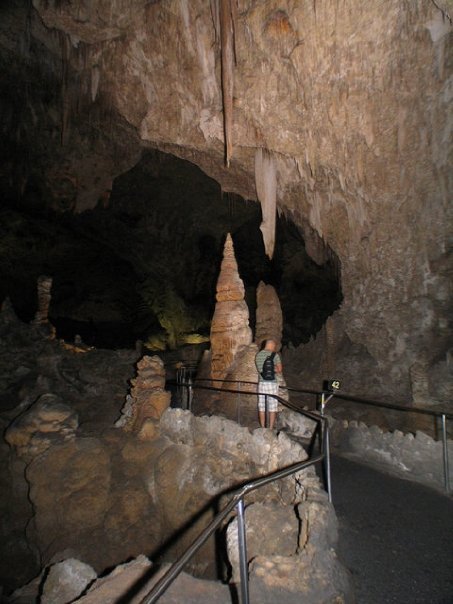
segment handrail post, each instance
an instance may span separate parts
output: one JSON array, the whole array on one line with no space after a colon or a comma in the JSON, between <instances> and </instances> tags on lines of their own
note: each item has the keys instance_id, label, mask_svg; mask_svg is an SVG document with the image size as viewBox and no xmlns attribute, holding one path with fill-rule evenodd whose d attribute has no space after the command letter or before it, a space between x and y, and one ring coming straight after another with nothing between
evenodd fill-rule
<instances>
[{"instance_id":1,"label":"handrail post","mask_svg":"<svg viewBox=\"0 0 453 604\"><path fill-rule=\"evenodd\" d=\"M324 410L327 403L331 396L326 400L325 392L321 392L321 398L320 413L323 418L322 438L324 453L323 465L326 483L326 488L328 495L329 502L332 503L331 471L330 456L330 443L329 428L328 417L325 415Z\"/></svg>"},{"instance_id":2,"label":"handrail post","mask_svg":"<svg viewBox=\"0 0 453 604\"><path fill-rule=\"evenodd\" d=\"M448 444L447 440L446 419L446 415L443 413L441 417L442 421L442 431L443 453L443 458L444 480L445 488L447 493L451 492L450 491L449 467Z\"/></svg>"},{"instance_id":3,"label":"handrail post","mask_svg":"<svg viewBox=\"0 0 453 604\"><path fill-rule=\"evenodd\" d=\"M239 552L239 562L241 586L241 604L249 604L249 594L248 573L247 556L246 535L244 511L244 500L242 496L236 505L237 509L238 544Z\"/></svg>"},{"instance_id":4,"label":"handrail post","mask_svg":"<svg viewBox=\"0 0 453 604\"><path fill-rule=\"evenodd\" d=\"M325 417L325 461L326 477L328 497L330 503L332 503L332 497L331 476L330 451L330 445L329 426L328 419L329 418Z\"/></svg>"},{"instance_id":5,"label":"handrail post","mask_svg":"<svg viewBox=\"0 0 453 604\"><path fill-rule=\"evenodd\" d=\"M190 374L187 382L188 386L187 391L187 397L188 397L186 409L187 409L192 412L193 391L193 385L192 380Z\"/></svg>"}]
</instances>

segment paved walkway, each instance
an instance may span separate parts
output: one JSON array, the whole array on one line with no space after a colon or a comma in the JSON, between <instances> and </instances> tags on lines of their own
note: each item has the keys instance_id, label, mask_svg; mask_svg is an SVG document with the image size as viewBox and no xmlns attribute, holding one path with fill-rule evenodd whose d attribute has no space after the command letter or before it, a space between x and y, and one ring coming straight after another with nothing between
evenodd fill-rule
<instances>
[{"instance_id":1,"label":"paved walkway","mask_svg":"<svg viewBox=\"0 0 453 604\"><path fill-rule=\"evenodd\" d=\"M392 477L359 464L334 455L332 462L332 484L333 500L340 526L339 557L351 571L356 588L357 604L453 604L453 500L427 487Z\"/></svg>"}]
</instances>

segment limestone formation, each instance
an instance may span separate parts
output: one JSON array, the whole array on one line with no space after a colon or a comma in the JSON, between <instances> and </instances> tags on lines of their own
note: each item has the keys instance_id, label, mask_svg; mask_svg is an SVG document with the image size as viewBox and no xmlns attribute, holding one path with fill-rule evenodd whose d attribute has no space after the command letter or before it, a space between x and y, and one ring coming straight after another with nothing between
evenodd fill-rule
<instances>
[{"instance_id":1,"label":"limestone formation","mask_svg":"<svg viewBox=\"0 0 453 604\"><path fill-rule=\"evenodd\" d=\"M260 228L263 238L266 253L271 260L274 252L275 244L276 216L277 212L277 171L275 158L265 149L257 148L255 156L255 184L258 198L261 204L262 214L262 221Z\"/></svg>"},{"instance_id":2,"label":"limestone formation","mask_svg":"<svg viewBox=\"0 0 453 604\"><path fill-rule=\"evenodd\" d=\"M385 467L386 471L401 478L413 480L441 490L445 489L445 479L443 461L443 445L441 440L437 440L418 430L414 433L397 430L392 431L384 430L376 425L368 425L364 422L336 420L332 416L329 420L331 428L331 439L333 447L349 458L381 468ZM453 440L447 439L448 454L451 460L453 453ZM449 464L449 482L453 485L453 466Z\"/></svg>"},{"instance_id":3,"label":"limestone formation","mask_svg":"<svg viewBox=\"0 0 453 604\"><path fill-rule=\"evenodd\" d=\"M239 389L242 394L236 394L228 393L222 394L218 401L213 405L212 411L223 415L238 422L242 425L255 426L257 419L257 401L256 392L257 388L256 383L258 379L255 363L255 358L259 348L253 343L238 352L233 363L229 369L225 377L224 389ZM237 383L233 384L229 383L230 380Z\"/></svg>"},{"instance_id":4,"label":"limestone formation","mask_svg":"<svg viewBox=\"0 0 453 604\"><path fill-rule=\"evenodd\" d=\"M165 370L163 362L158 356L145 356L137 363L137 376L131 380L132 386L131 393L127 395L121 416L115 425L127 431L137 434L139 438L146 440L155 438L157 422L165 409L170 405L171 393L165 390Z\"/></svg>"},{"instance_id":5,"label":"limestone formation","mask_svg":"<svg viewBox=\"0 0 453 604\"><path fill-rule=\"evenodd\" d=\"M268 604L279 602L287 604L296 604L302 601L317 604L321 602L342 602L350 604L355 601L349 576L333 553L338 537L337 521L333 507L328 501L326 493L320 489L316 477L307 477L304 482L307 487L303 494L303 501L295 506L284 506L266 503L256 503L248 506L245 513L248 551L251 600ZM239 580L239 565L237 535L237 522L235 519L227 529L229 559L233 568L233 579Z\"/></svg>"},{"instance_id":6,"label":"limestone formation","mask_svg":"<svg viewBox=\"0 0 453 604\"><path fill-rule=\"evenodd\" d=\"M281 347L283 323L283 317L279 299L274 287L271 285L260 282L257 289L257 304L256 313L255 342L259 347L265 339L272 339L277 343L278 351Z\"/></svg>"},{"instance_id":7,"label":"limestone formation","mask_svg":"<svg viewBox=\"0 0 453 604\"><path fill-rule=\"evenodd\" d=\"M196 402L194 409L197 413L206 412L219 413L244 425L252 426L256 425L257 417L256 395L258 376L255 364L255 358L259 349L257 345L266 339L271 338L275 340L280 348L282 335L282 313L278 298L274 288L261 282L258 287L257 296L257 315L255 343L244 345L236 352L233 358L226 360L229 364L221 375L221 379L225 380L223 385L216 383L215 385L226 390L230 388L240 388L241 394L223 393L219 395L197 391ZM289 398L284 375L278 375L280 387L279 394L285 401ZM204 377L206 366L206 358L198 373L198 377ZM225 304L222 308L222 312L227 312L229 306ZM215 351L211 351L212 356Z\"/></svg>"},{"instance_id":8,"label":"limestone formation","mask_svg":"<svg viewBox=\"0 0 453 604\"><path fill-rule=\"evenodd\" d=\"M241 348L250 344L252 340L252 335L249 325L249 311L244 298L245 292L244 285L239 275L232 239L229 233L225 242L223 258L216 288L216 306L211 325L211 378L218 380L224 379L238 352Z\"/></svg>"},{"instance_id":9,"label":"limestone formation","mask_svg":"<svg viewBox=\"0 0 453 604\"><path fill-rule=\"evenodd\" d=\"M49 310L51 299L51 293L53 278L45 275L42 275L38 278L37 285L38 309L37 309L33 322L37 327L49 330L49 335L54 338L55 331L49 320Z\"/></svg>"},{"instance_id":10,"label":"limestone formation","mask_svg":"<svg viewBox=\"0 0 453 604\"><path fill-rule=\"evenodd\" d=\"M236 192L248 199L256 198L254 164L256 149L267 148L274 158L279 186L278 209L290 215L303 231L308 251L318 263L326 260L331 249L340 259L343 305L333 318L337 340L344 343L335 349L335 358L351 377L349 391L356 392L364 375L374 374L367 396L386 395L398 400L412 399L409 371L423 350L429 351L429 398L449 404L448 391L438 385L450 379L444 364L448 344L451 301L449 259L445 251L452 226L448 215L452 189L451 172L452 137L448 137L451 120L451 46L452 26L442 7L447 3L424 0L403 3L388 0L378 3L347 0L332 7L331 3L280 1L239 4L235 41L239 66L234 73L233 121L234 157L228 170L224 165L221 54L215 35L210 3L204 0L156 2L135 1L131 11L124 11L119 3L101 3L96 10L74 8L74 3L53 3L35 0L30 16L32 39L43 40L60 71L62 55L54 47L51 30L79 44L66 43L66 72L73 90L85 89L88 103L105 101L110 128L101 128L107 137L87 138L81 135L93 116L89 112L70 145L45 156L45 190L58 191L63 180L78 211L94 206L115 176L134 164L142 146L155 147L195 163L221 184L222 190ZM30 100L35 112L49 120L56 111L41 113L39 97ZM299 362L304 382L313 375ZM73 107L86 97L73 93ZM325 355L324 342L318 339L316 344ZM54 136L57 126L52 122L49 132ZM9 36L5 33L5 47L9 49ZM16 127L14 120L10 132L13 138Z\"/></svg>"},{"instance_id":11,"label":"limestone formation","mask_svg":"<svg viewBox=\"0 0 453 604\"><path fill-rule=\"evenodd\" d=\"M77 413L68 405L63 402L58 396L49 393L43 395L26 411L16 419L8 429L5 435L6 441L15 448L18 456L27 461L42 453L53 444L73 438L78 425Z\"/></svg>"}]
</instances>

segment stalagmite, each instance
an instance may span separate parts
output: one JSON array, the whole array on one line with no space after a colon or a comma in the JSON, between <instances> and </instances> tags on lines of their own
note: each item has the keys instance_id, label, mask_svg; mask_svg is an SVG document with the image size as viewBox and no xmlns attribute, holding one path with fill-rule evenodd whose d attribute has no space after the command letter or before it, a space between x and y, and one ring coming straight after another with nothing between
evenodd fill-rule
<instances>
[{"instance_id":1,"label":"stalagmite","mask_svg":"<svg viewBox=\"0 0 453 604\"><path fill-rule=\"evenodd\" d=\"M32 323L39 327L43 327L48 328L51 336L55 336L53 327L49 321L49 310L51 299L52 277L42 275L38 278L37 285L38 308Z\"/></svg>"},{"instance_id":2,"label":"stalagmite","mask_svg":"<svg viewBox=\"0 0 453 604\"><path fill-rule=\"evenodd\" d=\"M271 260L273 256L275 243L276 208L277 202L277 183L276 164L275 159L271 153L265 149L257 148L255 155L255 183L257 195L261 204L262 212L262 222L260 226L262 233L266 253Z\"/></svg>"},{"instance_id":3,"label":"stalagmite","mask_svg":"<svg viewBox=\"0 0 453 604\"><path fill-rule=\"evenodd\" d=\"M422 404L429 402L429 377L428 379L429 364L427 359L424 354L420 354L416 361L410 366L410 380L412 395L412 402Z\"/></svg>"},{"instance_id":4,"label":"stalagmite","mask_svg":"<svg viewBox=\"0 0 453 604\"><path fill-rule=\"evenodd\" d=\"M145 356L137 363L137 376L131 381L132 385L131 393L127 395L125 404L121 412L121 416L114 425L120 427L126 431L135 433L139 438L146 440L154 437L157 429L157 423L165 409L169 408L171 393L165 390L165 369L162 360L157 356Z\"/></svg>"},{"instance_id":5,"label":"stalagmite","mask_svg":"<svg viewBox=\"0 0 453 604\"><path fill-rule=\"evenodd\" d=\"M260 282L257 289L257 301L256 318L255 341L259 347L264 339L272 339L277 343L279 350L281 346L283 323L283 319L282 312L278 296L273 286Z\"/></svg>"},{"instance_id":6,"label":"stalagmite","mask_svg":"<svg viewBox=\"0 0 453 604\"><path fill-rule=\"evenodd\" d=\"M231 237L229 233L225 242L223 259L216 289L216 305L211 327L211 378L216 379L224 379L227 372L231 366L237 353L242 347L247 346L252 342L252 334L249 325L249 311L244 298L245 292L244 285L239 275Z\"/></svg>"},{"instance_id":7,"label":"stalagmite","mask_svg":"<svg viewBox=\"0 0 453 604\"><path fill-rule=\"evenodd\" d=\"M65 145L69 131L71 112L71 100L69 92L69 72L70 64L71 42L69 37L64 33L59 31L59 40L61 52L62 66L61 93L61 143Z\"/></svg>"},{"instance_id":8,"label":"stalagmite","mask_svg":"<svg viewBox=\"0 0 453 604\"><path fill-rule=\"evenodd\" d=\"M16 323L19 320L15 312L9 297L6 297L0 307L0 317L2 322L6 324Z\"/></svg>"}]
</instances>

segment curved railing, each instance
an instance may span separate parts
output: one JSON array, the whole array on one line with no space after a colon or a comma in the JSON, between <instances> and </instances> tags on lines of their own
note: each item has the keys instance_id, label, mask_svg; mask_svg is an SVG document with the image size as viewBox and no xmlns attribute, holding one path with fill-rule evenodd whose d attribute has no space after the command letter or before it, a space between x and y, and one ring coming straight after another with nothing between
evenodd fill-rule
<instances>
[{"instance_id":1,"label":"curved railing","mask_svg":"<svg viewBox=\"0 0 453 604\"><path fill-rule=\"evenodd\" d=\"M155 604L170 586L193 556L221 525L232 511L236 508L238 537L240 577L240 604L249 604L249 594L247 564L247 554L244 499L246 495L280 479L293 475L319 462L324 462L326 465L325 470L329 477L327 486L330 501L330 475L328 427L327 419L321 414L305 410L298 410L301 414L305 415L318 423L319 446L320 452L306 460L291 465L264 476L250 480L232 492L230 500L225 506L214 518L182 555L157 582L149 593L142 600L140 604ZM222 393L229 392L236 393L236 390L227 390L209 386L203 386L199 385L198 388L216 391ZM279 396L267 395L277 399L280 404L295 408ZM241 393L256 396L256 392Z\"/></svg>"}]
</instances>

